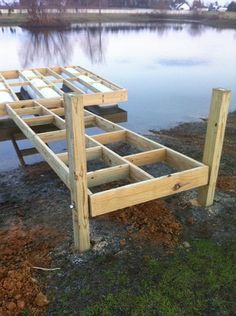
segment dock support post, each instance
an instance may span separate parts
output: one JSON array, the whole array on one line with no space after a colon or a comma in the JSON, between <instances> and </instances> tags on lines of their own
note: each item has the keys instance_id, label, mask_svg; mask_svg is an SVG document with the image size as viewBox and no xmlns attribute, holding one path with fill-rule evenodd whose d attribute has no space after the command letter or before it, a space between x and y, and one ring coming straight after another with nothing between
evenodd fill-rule
<instances>
[{"instance_id":1,"label":"dock support post","mask_svg":"<svg viewBox=\"0 0 236 316\"><path fill-rule=\"evenodd\" d=\"M72 211L74 238L74 245L76 250L85 251L90 248L89 223L88 187L87 184L87 170L86 153L85 136L84 115L83 96L78 96L66 94L65 93L64 98L66 122L67 140L69 164L70 184L72 205L73 205Z\"/></svg>"},{"instance_id":2,"label":"dock support post","mask_svg":"<svg viewBox=\"0 0 236 316\"><path fill-rule=\"evenodd\" d=\"M213 89L210 110L208 120L206 136L203 155L203 163L209 166L209 176L208 185L200 188L198 196L198 202L203 206L209 206L213 204L214 197L215 191L219 168L224 138L229 105L230 101L231 92L229 90L219 89Z\"/></svg>"}]
</instances>

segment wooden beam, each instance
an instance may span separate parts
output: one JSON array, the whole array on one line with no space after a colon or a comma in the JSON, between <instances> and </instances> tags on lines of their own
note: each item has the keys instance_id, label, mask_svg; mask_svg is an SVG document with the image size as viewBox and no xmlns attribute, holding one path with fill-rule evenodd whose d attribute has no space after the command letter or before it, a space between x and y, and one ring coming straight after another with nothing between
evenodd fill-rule
<instances>
[{"instance_id":1,"label":"wooden beam","mask_svg":"<svg viewBox=\"0 0 236 316\"><path fill-rule=\"evenodd\" d=\"M224 138L226 124L231 94L230 90L218 89L213 89L210 111L209 115L204 149L203 156L203 163L209 166L210 171L208 184L204 187L199 190L198 200L201 205L205 206L209 206L213 204L214 197L219 168Z\"/></svg>"},{"instance_id":2,"label":"wooden beam","mask_svg":"<svg viewBox=\"0 0 236 316\"><path fill-rule=\"evenodd\" d=\"M54 120L54 125L58 127L60 129L65 129L65 120L61 118L56 114L55 115L55 111L48 109L44 106L40 105L41 109L42 109L42 113L44 113L44 114L53 116ZM63 112L64 114L64 110L63 108Z\"/></svg>"},{"instance_id":3,"label":"wooden beam","mask_svg":"<svg viewBox=\"0 0 236 316\"><path fill-rule=\"evenodd\" d=\"M37 126L46 124L50 124L53 123L54 117L53 115L41 115L43 116L38 116L30 118L25 118L23 119L25 123L26 123L30 126Z\"/></svg>"},{"instance_id":4,"label":"wooden beam","mask_svg":"<svg viewBox=\"0 0 236 316\"><path fill-rule=\"evenodd\" d=\"M87 176L88 178L88 184L89 188L96 186L97 186L115 181L121 180L122 179L129 178L129 167L128 163L123 165L115 166L98 170L92 172L88 172Z\"/></svg>"},{"instance_id":5,"label":"wooden beam","mask_svg":"<svg viewBox=\"0 0 236 316\"><path fill-rule=\"evenodd\" d=\"M96 146L96 147L87 148L86 151L86 155L87 161L90 161L95 159L99 159L102 155L102 148L100 146ZM68 152L58 153L57 155L61 160L67 164L68 164Z\"/></svg>"},{"instance_id":6,"label":"wooden beam","mask_svg":"<svg viewBox=\"0 0 236 316\"><path fill-rule=\"evenodd\" d=\"M201 186L206 185L208 181L208 166L203 166L190 170L184 171L168 176L163 176L158 178L136 183L113 189L93 194L90 198L91 212L91 216L96 216L141 203L173 194L184 191Z\"/></svg>"},{"instance_id":7,"label":"wooden beam","mask_svg":"<svg viewBox=\"0 0 236 316\"><path fill-rule=\"evenodd\" d=\"M89 213L87 175L86 151L84 117L84 108L83 99L81 96L77 96L66 94L64 97L65 102L66 124L69 164L70 176L71 194L71 198L73 207L72 211L73 217L74 241L75 249L82 251L88 250L90 247L89 224Z\"/></svg>"},{"instance_id":8,"label":"wooden beam","mask_svg":"<svg viewBox=\"0 0 236 316\"><path fill-rule=\"evenodd\" d=\"M121 141L126 139L126 131L122 130L118 131L116 131L102 134L91 136L91 138L104 145L107 144L109 144L115 142Z\"/></svg>"},{"instance_id":9,"label":"wooden beam","mask_svg":"<svg viewBox=\"0 0 236 316\"><path fill-rule=\"evenodd\" d=\"M9 105L6 105L6 109L8 113L8 114L14 121L28 139L33 143L35 147L55 172L67 186L69 188L70 188L69 177L69 170L68 168L57 156L40 138L17 114Z\"/></svg>"},{"instance_id":10,"label":"wooden beam","mask_svg":"<svg viewBox=\"0 0 236 316\"><path fill-rule=\"evenodd\" d=\"M47 132L37 134L39 138L45 142L50 142L62 140L66 139L66 129L62 129L64 130L59 130Z\"/></svg>"},{"instance_id":11,"label":"wooden beam","mask_svg":"<svg viewBox=\"0 0 236 316\"><path fill-rule=\"evenodd\" d=\"M125 156L124 158L129 161L133 163L138 166L141 166L150 164L154 164L158 162L165 161L166 157L166 149L162 148L161 149L157 149L149 151L139 153L131 155Z\"/></svg>"},{"instance_id":12,"label":"wooden beam","mask_svg":"<svg viewBox=\"0 0 236 316\"><path fill-rule=\"evenodd\" d=\"M37 115L35 114L40 115L41 113L41 108L38 106L34 106L32 107L18 108L14 109L16 113L20 116L29 115Z\"/></svg>"},{"instance_id":13,"label":"wooden beam","mask_svg":"<svg viewBox=\"0 0 236 316\"><path fill-rule=\"evenodd\" d=\"M183 154L168 148L166 150L166 162L170 165L175 168L179 171L185 170L197 167L204 165L204 164L201 163Z\"/></svg>"}]
</instances>

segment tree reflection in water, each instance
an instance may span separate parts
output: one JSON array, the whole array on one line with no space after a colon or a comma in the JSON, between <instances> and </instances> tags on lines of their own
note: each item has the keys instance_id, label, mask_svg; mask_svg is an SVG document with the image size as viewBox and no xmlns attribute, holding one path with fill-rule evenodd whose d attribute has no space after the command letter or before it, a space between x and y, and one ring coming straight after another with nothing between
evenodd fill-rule
<instances>
[{"instance_id":1,"label":"tree reflection in water","mask_svg":"<svg viewBox=\"0 0 236 316\"><path fill-rule=\"evenodd\" d=\"M40 64L45 65L60 65L69 64L76 46L83 51L83 52L92 64L101 63L105 62L105 51L106 46L104 42L104 37L102 34L103 29L101 24L94 27L88 25L75 27L63 31L57 30L48 30L44 29L36 30L26 30L27 33L23 42L20 47L19 54L22 67L25 68L34 65L38 66Z\"/></svg>"},{"instance_id":2,"label":"tree reflection in water","mask_svg":"<svg viewBox=\"0 0 236 316\"><path fill-rule=\"evenodd\" d=\"M71 58L73 51L73 46L69 36L66 31L57 31L47 30L27 30L27 34L26 39L22 44L20 48L19 54L21 61L22 67L25 68L33 64L41 62L45 65L59 64L66 64Z\"/></svg>"},{"instance_id":3,"label":"tree reflection in water","mask_svg":"<svg viewBox=\"0 0 236 316\"><path fill-rule=\"evenodd\" d=\"M81 47L81 48L85 54L92 64L97 64L104 63L105 61L105 54L107 46L107 43L105 35L105 31L103 31L103 28L101 23L99 23L99 24L93 27L90 26L86 24L86 26L84 27L80 37L79 36Z\"/></svg>"}]
</instances>

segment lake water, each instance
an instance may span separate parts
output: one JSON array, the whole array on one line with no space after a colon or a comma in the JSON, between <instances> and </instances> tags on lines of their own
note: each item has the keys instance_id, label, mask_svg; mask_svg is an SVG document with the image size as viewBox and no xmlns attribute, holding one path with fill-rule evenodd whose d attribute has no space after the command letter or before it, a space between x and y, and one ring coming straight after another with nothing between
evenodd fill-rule
<instances>
[{"instance_id":1,"label":"lake water","mask_svg":"<svg viewBox=\"0 0 236 316\"><path fill-rule=\"evenodd\" d=\"M107 78L128 89L129 93L129 101L120 106L128 111L128 122L121 124L135 131L145 133L152 129L159 129L172 127L181 122L197 120L208 113L212 87L220 87L231 89L233 93L231 104L231 110L236 110L236 29L218 29L197 24L180 23L150 24L119 24L73 25L70 30L62 31L31 31L22 29L18 27L1 27L0 32L0 70L11 69L63 65L81 65ZM0 143L1 166L0 171L15 167L18 163L11 142ZM35 158L28 158L27 162L32 162Z\"/></svg>"}]
</instances>

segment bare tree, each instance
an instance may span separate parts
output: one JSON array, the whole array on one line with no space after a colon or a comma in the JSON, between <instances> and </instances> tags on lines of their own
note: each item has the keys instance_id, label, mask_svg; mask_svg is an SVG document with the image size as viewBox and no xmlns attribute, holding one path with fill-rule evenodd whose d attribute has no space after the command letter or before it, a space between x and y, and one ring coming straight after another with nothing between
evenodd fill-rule
<instances>
[{"instance_id":1,"label":"bare tree","mask_svg":"<svg viewBox=\"0 0 236 316\"><path fill-rule=\"evenodd\" d=\"M53 25L60 24L61 26L61 16L62 12L65 7L66 3L66 1L62 0L57 0L59 1L51 0L50 4L48 0L24 0L23 2L25 7L28 9L28 16L29 14L28 23L26 24L33 25ZM57 10L53 15L48 13L48 8L53 8Z\"/></svg>"}]
</instances>

